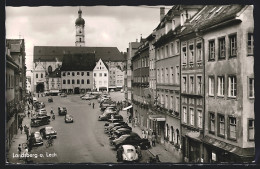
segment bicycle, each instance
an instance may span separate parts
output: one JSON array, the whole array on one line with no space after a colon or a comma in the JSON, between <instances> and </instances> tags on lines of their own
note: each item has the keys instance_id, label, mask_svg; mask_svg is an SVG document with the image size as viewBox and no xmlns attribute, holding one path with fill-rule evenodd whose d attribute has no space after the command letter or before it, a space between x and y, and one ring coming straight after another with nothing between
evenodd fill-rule
<instances>
[{"instance_id":1,"label":"bicycle","mask_svg":"<svg viewBox=\"0 0 260 169\"><path fill-rule=\"evenodd\" d=\"M51 137L50 140L49 138L45 144L46 148L47 148L53 145L54 141Z\"/></svg>"}]
</instances>

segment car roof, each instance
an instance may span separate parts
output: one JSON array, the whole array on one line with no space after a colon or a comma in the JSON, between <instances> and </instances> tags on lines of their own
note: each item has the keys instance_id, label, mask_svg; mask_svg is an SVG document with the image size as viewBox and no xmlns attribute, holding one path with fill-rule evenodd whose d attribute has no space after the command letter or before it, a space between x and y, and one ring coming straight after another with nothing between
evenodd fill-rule
<instances>
[{"instance_id":1,"label":"car roof","mask_svg":"<svg viewBox=\"0 0 260 169\"><path fill-rule=\"evenodd\" d=\"M121 146L125 149L134 149L135 151L135 147L132 145L123 145Z\"/></svg>"},{"instance_id":2,"label":"car roof","mask_svg":"<svg viewBox=\"0 0 260 169\"><path fill-rule=\"evenodd\" d=\"M45 127L45 129L53 129L53 127L52 126L49 126Z\"/></svg>"}]
</instances>

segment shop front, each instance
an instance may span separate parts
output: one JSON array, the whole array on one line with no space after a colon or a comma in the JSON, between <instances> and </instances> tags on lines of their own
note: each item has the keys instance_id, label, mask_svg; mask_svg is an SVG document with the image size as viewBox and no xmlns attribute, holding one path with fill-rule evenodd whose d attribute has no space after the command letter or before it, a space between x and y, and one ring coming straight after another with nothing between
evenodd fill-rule
<instances>
[{"instance_id":1,"label":"shop front","mask_svg":"<svg viewBox=\"0 0 260 169\"><path fill-rule=\"evenodd\" d=\"M156 135L156 139L157 143L163 144L164 142L164 132L165 122L166 120L165 115L157 114L155 115L149 115L149 120L150 118L152 125L151 123L151 127L152 131L154 131Z\"/></svg>"}]
</instances>

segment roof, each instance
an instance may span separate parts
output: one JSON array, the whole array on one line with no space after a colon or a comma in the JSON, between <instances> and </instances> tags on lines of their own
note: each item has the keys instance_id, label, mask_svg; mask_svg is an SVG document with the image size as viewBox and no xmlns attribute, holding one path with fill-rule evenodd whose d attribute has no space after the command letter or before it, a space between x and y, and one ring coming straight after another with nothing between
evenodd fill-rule
<instances>
[{"instance_id":1,"label":"roof","mask_svg":"<svg viewBox=\"0 0 260 169\"><path fill-rule=\"evenodd\" d=\"M57 60L62 61L63 59L63 55L66 54L83 53L81 54L88 53L95 53L95 58L97 62L100 58L105 62L108 61L116 62L120 62L125 61L123 54L119 51L117 47L88 47L68 46L34 46L34 62L41 60L42 61L51 61L55 62L57 58Z\"/></svg>"},{"instance_id":2,"label":"roof","mask_svg":"<svg viewBox=\"0 0 260 169\"><path fill-rule=\"evenodd\" d=\"M235 19L238 12L239 12L246 6L244 5L208 5L204 7L201 12L200 12L192 18L190 24L187 26L186 27L181 34L182 35L194 32L194 30L198 29L201 30L206 29L217 24L222 23L229 20Z\"/></svg>"},{"instance_id":3,"label":"roof","mask_svg":"<svg viewBox=\"0 0 260 169\"><path fill-rule=\"evenodd\" d=\"M74 54L65 54L63 58L63 62L61 67L60 70L63 71L92 71L94 68L96 64L95 58L95 54L93 53L76 53Z\"/></svg>"}]
</instances>

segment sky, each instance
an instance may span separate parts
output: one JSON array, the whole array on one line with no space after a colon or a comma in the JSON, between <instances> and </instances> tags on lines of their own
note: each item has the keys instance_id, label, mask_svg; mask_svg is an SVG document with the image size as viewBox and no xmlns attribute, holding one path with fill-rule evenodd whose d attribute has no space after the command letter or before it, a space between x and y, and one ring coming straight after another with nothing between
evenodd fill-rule
<instances>
[{"instance_id":1,"label":"sky","mask_svg":"<svg viewBox=\"0 0 260 169\"><path fill-rule=\"evenodd\" d=\"M82 16L85 21L85 46L108 47L117 47L119 51L126 52L129 42L139 41L141 36L145 38L156 28L160 20L160 6L88 6L90 7L81 6ZM47 6L35 7L22 7L6 7L6 38L9 39L25 38L26 64L28 70L33 69L33 46L75 46L75 22L78 17L78 13L79 7L74 6L56 7ZM171 7L171 6L165 6L165 15Z\"/></svg>"}]
</instances>

